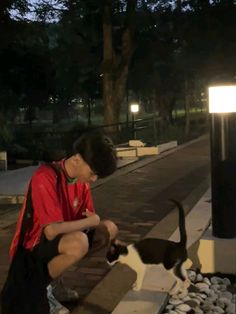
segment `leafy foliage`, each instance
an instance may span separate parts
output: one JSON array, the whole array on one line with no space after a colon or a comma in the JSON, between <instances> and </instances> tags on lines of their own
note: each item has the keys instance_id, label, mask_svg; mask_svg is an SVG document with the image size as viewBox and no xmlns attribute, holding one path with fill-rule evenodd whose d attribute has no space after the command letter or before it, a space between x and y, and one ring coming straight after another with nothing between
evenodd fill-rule
<instances>
[{"instance_id":1,"label":"leafy foliage","mask_svg":"<svg viewBox=\"0 0 236 314\"><path fill-rule=\"evenodd\" d=\"M54 113L54 121L56 122L67 117L79 100L89 107L96 99L100 105L103 98L103 104L119 121L119 115L126 96L141 101L147 112L157 111L167 121L172 121L173 108L186 106L187 101L191 104L199 103L199 96L206 88L209 82L221 80L234 80L236 61L236 6L235 1L180 0L172 1L157 1L145 0L133 1L117 0L113 1L77 0L42 0L38 1L20 0L1 0L0 5L0 23L3 30L0 34L0 113L8 120L14 121L20 111L27 112L26 117L31 123L34 118L36 108L50 108ZM104 7L109 4L111 36L106 47L103 27ZM112 46L111 57L105 60L104 51L108 52L108 45ZM135 8L130 15L129 6L132 4ZM110 83L110 99L107 87Z\"/></svg>"}]
</instances>

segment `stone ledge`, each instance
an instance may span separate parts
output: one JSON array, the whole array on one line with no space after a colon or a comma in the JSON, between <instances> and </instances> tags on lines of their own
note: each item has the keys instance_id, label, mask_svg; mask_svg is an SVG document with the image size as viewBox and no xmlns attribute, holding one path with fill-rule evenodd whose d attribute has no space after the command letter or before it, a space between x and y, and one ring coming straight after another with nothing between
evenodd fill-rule
<instances>
[{"instance_id":1,"label":"stone ledge","mask_svg":"<svg viewBox=\"0 0 236 314\"><path fill-rule=\"evenodd\" d=\"M72 312L72 314L106 314L111 313L114 308L119 303L121 298L129 291L132 285L136 278L136 273L127 266L126 265L116 264L113 268L106 276L89 294L85 299L82 305L77 306ZM120 279L122 273L122 281Z\"/></svg>"},{"instance_id":2,"label":"stone ledge","mask_svg":"<svg viewBox=\"0 0 236 314\"><path fill-rule=\"evenodd\" d=\"M24 195L0 195L0 205L5 204L3 205L8 204L22 204L24 199Z\"/></svg>"},{"instance_id":3,"label":"stone ledge","mask_svg":"<svg viewBox=\"0 0 236 314\"><path fill-rule=\"evenodd\" d=\"M137 156L137 152L136 147L132 148L133 147L123 147L119 148L116 148L117 156L118 157L135 157Z\"/></svg>"},{"instance_id":4,"label":"stone ledge","mask_svg":"<svg viewBox=\"0 0 236 314\"><path fill-rule=\"evenodd\" d=\"M177 141L173 141L157 145L158 146L144 146L144 143L138 140L131 140L130 142L129 140L130 146L131 147L117 147L116 149L118 158L119 157L133 157L140 156L157 155L168 150L172 149L177 147Z\"/></svg>"}]
</instances>

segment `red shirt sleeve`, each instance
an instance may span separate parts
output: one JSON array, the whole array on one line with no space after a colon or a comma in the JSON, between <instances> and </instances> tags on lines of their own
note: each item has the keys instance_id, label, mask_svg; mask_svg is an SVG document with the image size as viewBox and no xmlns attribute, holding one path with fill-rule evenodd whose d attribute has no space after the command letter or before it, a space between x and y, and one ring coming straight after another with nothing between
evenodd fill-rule
<instances>
[{"instance_id":1,"label":"red shirt sleeve","mask_svg":"<svg viewBox=\"0 0 236 314\"><path fill-rule=\"evenodd\" d=\"M38 221L41 226L47 225L51 223L57 222L64 221L63 216L63 212L61 206L57 189L57 176L54 170L50 168L45 166L42 170L37 172L32 178L32 201L35 215L35 219Z\"/></svg>"}]
</instances>

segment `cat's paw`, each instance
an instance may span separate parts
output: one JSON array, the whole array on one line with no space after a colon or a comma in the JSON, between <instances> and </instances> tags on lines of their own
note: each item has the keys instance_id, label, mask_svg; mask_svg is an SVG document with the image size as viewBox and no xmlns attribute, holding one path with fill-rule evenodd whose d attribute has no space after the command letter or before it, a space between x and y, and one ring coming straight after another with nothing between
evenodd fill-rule
<instances>
[{"instance_id":1,"label":"cat's paw","mask_svg":"<svg viewBox=\"0 0 236 314\"><path fill-rule=\"evenodd\" d=\"M188 279L186 279L183 284L183 289L188 289L190 286L191 285L191 281Z\"/></svg>"},{"instance_id":2,"label":"cat's paw","mask_svg":"<svg viewBox=\"0 0 236 314\"><path fill-rule=\"evenodd\" d=\"M141 285L139 284L136 283L138 282L135 282L132 287L132 290L136 291L140 291L141 289Z\"/></svg>"},{"instance_id":3,"label":"cat's paw","mask_svg":"<svg viewBox=\"0 0 236 314\"><path fill-rule=\"evenodd\" d=\"M177 283L176 283L173 288L169 291L170 296L172 296L177 295L180 290L180 285Z\"/></svg>"}]
</instances>

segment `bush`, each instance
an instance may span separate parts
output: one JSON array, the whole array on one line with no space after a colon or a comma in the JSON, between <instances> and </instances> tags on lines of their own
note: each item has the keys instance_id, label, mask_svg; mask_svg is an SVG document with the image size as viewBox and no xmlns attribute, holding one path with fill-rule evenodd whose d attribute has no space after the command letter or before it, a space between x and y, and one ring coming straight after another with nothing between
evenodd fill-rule
<instances>
[{"instance_id":1,"label":"bush","mask_svg":"<svg viewBox=\"0 0 236 314\"><path fill-rule=\"evenodd\" d=\"M5 151L7 151L13 140L13 133L11 128L9 124L1 120L0 121L0 126L1 124L0 133L0 150Z\"/></svg>"}]
</instances>

